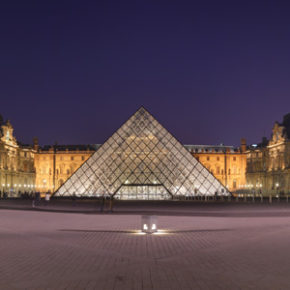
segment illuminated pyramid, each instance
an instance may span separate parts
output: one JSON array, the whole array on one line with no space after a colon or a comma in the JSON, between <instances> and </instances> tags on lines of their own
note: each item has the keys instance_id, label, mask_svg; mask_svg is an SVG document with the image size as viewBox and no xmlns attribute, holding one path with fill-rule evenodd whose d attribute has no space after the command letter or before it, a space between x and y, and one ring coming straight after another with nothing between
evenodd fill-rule
<instances>
[{"instance_id":1,"label":"illuminated pyramid","mask_svg":"<svg viewBox=\"0 0 290 290\"><path fill-rule=\"evenodd\" d=\"M111 136L77 171L56 191L55 196L91 196L114 195L114 198L122 199L153 200L158 200L175 198L181 196L195 196L206 195L210 196L219 195L230 195L226 189L202 164L198 162L184 146L178 141L147 111L142 107Z\"/></svg>"}]
</instances>

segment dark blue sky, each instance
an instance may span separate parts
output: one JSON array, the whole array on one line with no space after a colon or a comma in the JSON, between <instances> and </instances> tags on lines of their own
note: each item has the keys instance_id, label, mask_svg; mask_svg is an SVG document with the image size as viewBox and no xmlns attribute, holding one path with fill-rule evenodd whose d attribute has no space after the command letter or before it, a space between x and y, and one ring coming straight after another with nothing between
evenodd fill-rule
<instances>
[{"instance_id":1,"label":"dark blue sky","mask_svg":"<svg viewBox=\"0 0 290 290\"><path fill-rule=\"evenodd\" d=\"M290 5L288 1L136 1L19 1L0 3L0 94L1 100L0 113L14 124L16 137L23 142L30 142L37 135L41 144L51 144L57 141L61 144L103 143L133 112L143 105L170 131L185 144L217 144L222 142L229 145L238 145L241 137L245 137L249 143L258 142L265 133L268 137L274 122L290 111Z\"/></svg>"}]
</instances>

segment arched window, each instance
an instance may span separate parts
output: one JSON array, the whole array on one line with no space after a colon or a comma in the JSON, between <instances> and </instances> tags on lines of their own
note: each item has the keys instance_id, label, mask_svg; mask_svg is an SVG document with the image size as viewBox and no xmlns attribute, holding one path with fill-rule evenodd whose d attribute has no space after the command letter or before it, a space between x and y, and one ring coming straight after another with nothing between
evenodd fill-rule
<instances>
[{"instance_id":1,"label":"arched window","mask_svg":"<svg viewBox=\"0 0 290 290\"><path fill-rule=\"evenodd\" d=\"M59 187L63 185L63 183L64 183L62 179L60 179L59 182Z\"/></svg>"},{"instance_id":2,"label":"arched window","mask_svg":"<svg viewBox=\"0 0 290 290\"><path fill-rule=\"evenodd\" d=\"M66 172L67 172L67 176L68 175L70 174L70 170L68 168Z\"/></svg>"},{"instance_id":3,"label":"arched window","mask_svg":"<svg viewBox=\"0 0 290 290\"><path fill-rule=\"evenodd\" d=\"M233 187L235 190L237 186L236 181L237 180L233 180Z\"/></svg>"},{"instance_id":4,"label":"arched window","mask_svg":"<svg viewBox=\"0 0 290 290\"><path fill-rule=\"evenodd\" d=\"M64 164L60 164L60 174L65 174L65 168Z\"/></svg>"},{"instance_id":5,"label":"arched window","mask_svg":"<svg viewBox=\"0 0 290 290\"><path fill-rule=\"evenodd\" d=\"M216 168L216 174L220 174L220 167L218 165Z\"/></svg>"}]
</instances>

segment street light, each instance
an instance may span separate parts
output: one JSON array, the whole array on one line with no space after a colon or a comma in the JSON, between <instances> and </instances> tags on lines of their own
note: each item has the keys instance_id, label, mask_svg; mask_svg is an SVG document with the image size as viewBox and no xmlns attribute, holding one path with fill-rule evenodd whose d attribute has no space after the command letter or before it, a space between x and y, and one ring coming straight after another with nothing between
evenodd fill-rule
<instances>
[{"instance_id":1,"label":"street light","mask_svg":"<svg viewBox=\"0 0 290 290\"><path fill-rule=\"evenodd\" d=\"M279 195L279 184L278 181L275 185L276 189L276 193L277 195L276 196L278 199Z\"/></svg>"}]
</instances>

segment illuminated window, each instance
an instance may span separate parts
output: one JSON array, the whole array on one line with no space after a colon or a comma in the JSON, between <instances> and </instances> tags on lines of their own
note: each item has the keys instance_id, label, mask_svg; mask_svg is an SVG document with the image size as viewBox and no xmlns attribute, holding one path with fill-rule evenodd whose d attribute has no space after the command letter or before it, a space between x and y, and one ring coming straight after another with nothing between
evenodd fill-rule
<instances>
[{"instance_id":1,"label":"illuminated window","mask_svg":"<svg viewBox=\"0 0 290 290\"><path fill-rule=\"evenodd\" d=\"M233 182L233 187L235 190L237 186L236 181L235 179Z\"/></svg>"},{"instance_id":2,"label":"illuminated window","mask_svg":"<svg viewBox=\"0 0 290 290\"><path fill-rule=\"evenodd\" d=\"M63 181L61 178L59 181L59 186L62 186L64 182Z\"/></svg>"}]
</instances>

